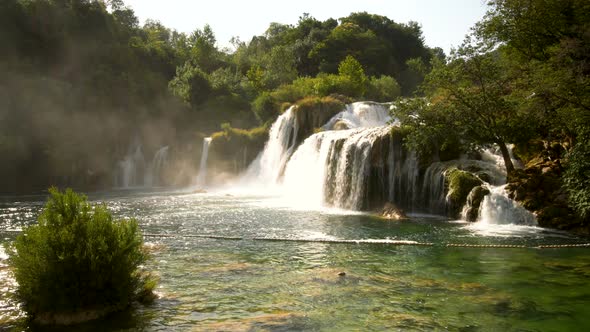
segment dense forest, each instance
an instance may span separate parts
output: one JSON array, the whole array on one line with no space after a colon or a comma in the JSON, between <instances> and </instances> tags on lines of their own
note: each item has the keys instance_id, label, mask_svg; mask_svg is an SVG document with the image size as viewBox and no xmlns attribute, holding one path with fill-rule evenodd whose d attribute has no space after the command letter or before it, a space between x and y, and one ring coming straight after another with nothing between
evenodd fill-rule
<instances>
[{"instance_id":1,"label":"dense forest","mask_svg":"<svg viewBox=\"0 0 590 332\"><path fill-rule=\"evenodd\" d=\"M383 16L358 13L336 20L319 21L304 13L295 26L272 23L264 34L247 42L232 40L233 50L219 49L213 30L206 25L190 34L180 33L148 19L141 27L133 11L120 0L4 0L0 5L0 33L3 41L0 54L0 101L0 153L3 157L0 172L0 192L27 192L46 188L50 185L74 186L80 188L107 188L113 184L113 170L134 143L140 140L145 155L151 155L162 146L171 146L176 165L174 174L167 176L167 184L186 184L194 173L198 160L201 138L221 129L247 134L264 133L267 126L286 105L307 96L339 95L347 100L366 98L388 102L401 95L411 95L423 78L411 63L430 63L434 57L444 58L442 50L426 48L418 23L399 24ZM257 128L252 131L237 131L232 128Z\"/></svg>"},{"instance_id":2,"label":"dense forest","mask_svg":"<svg viewBox=\"0 0 590 332\"><path fill-rule=\"evenodd\" d=\"M0 192L28 192L56 185L95 189L111 187L117 164L138 141L147 156L164 146L170 146L174 172L166 177L166 184L187 184L195 174L203 136L224 137L228 143L233 135L258 148L265 141L270 123L290 105L341 105L356 100L397 101L395 114L407 132L406 144L425 155L450 147L469 153L481 146L498 145L507 165L509 185L514 197L529 209L543 213L552 221L558 216L584 220L590 215L590 46L590 2L583 0L490 0L488 14L473 28L463 44L447 56L440 48L426 47L419 23L397 23L383 16L360 12L342 18L320 21L304 12L295 26L272 22L264 34L247 41L232 39L232 47L220 49L212 29L203 22L194 22L198 28L188 35L168 28L151 19L142 24L123 0L4 0L0 5L0 71L0 156ZM514 169L507 145L515 144L514 152L527 168Z\"/></svg>"}]
</instances>

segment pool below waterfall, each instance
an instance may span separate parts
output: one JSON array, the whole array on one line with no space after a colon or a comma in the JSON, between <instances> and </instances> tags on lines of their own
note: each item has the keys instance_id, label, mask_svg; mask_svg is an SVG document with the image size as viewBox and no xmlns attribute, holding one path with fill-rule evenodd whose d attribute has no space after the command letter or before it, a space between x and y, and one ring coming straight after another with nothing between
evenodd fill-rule
<instances>
[{"instance_id":1,"label":"pool below waterfall","mask_svg":"<svg viewBox=\"0 0 590 332\"><path fill-rule=\"evenodd\" d=\"M585 239L532 226L470 224L428 215L412 215L408 221L392 222L363 213L326 209L307 210L290 207L287 201L274 197L224 191L196 194L180 191L116 191L89 195L92 201L105 202L117 217L136 217L154 254L149 267L157 272L161 279L158 289L159 299L151 306L140 306L76 328L83 331L193 331L267 331L328 331L439 330L462 331L577 331L590 330L590 286L590 248L540 249L544 245L584 243ZM0 197L0 244L7 245L23 226L34 223L46 197L40 196ZM41 327L29 326L17 303L11 297L16 288L9 271L6 253L0 250L0 329L39 330Z\"/></svg>"}]
</instances>

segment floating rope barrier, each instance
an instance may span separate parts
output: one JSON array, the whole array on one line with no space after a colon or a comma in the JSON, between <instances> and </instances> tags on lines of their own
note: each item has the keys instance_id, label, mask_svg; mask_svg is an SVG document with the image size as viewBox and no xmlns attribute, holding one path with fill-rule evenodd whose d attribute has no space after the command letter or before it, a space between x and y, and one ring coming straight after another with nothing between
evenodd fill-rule
<instances>
[{"instance_id":1,"label":"floating rope barrier","mask_svg":"<svg viewBox=\"0 0 590 332\"><path fill-rule=\"evenodd\" d=\"M547 249L570 248L590 248L590 243L564 244L554 244L534 246L503 244L478 244L460 243L438 244L427 242L408 241L400 240L376 239L356 240L334 239L308 239L288 238L266 237L239 237L208 235L168 234L155 234L147 233L142 236L147 237L176 238L178 237L191 238L199 238L221 240L244 241L248 240L253 241L280 242L318 243L349 244L379 244L397 246L427 246L429 247L436 246L452 248L490 248L513 249Z\"/></svg>"}]
</instances>

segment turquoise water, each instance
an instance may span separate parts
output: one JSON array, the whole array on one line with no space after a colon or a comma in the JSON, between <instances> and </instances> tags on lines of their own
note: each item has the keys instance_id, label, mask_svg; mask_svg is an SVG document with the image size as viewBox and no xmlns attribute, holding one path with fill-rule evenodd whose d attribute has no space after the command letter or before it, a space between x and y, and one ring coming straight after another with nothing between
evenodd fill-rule
<instances>
[{"instance_id":1,"label":"turquoise water","mask_svg":"<svg viewBox=\"0 0 590 332\"><path fill-rule=\"evenodd\" d=\"M578 243L586 241L566 234L532 227L496 226L481 228L430 216L414 216L407 222L392 222L366 215L340 211L308 211L289 208L287 202L267 197L221 193L193 194L174 192L127 192L92 194L90 200L106 202L118 217L137 217L145 233L170 235L145 237L154 254L150 267L160 275L159 298L152 306L140 306L93 323L75 327L83 331L299 331L384 331L423 331L438 330L463 331L590 331L590 249L580 248L561 249L451 248L443 246L448 243L537 245ZM34 221L44 201L44 196L0 198L0 242L5 244L12 240L20 228ZM15 289L3 252L0 252L0 329L43 330L28 324L17 304L9 298ZM382 240L432 242L433 246L397 246ZM340 240L355 240L350 243L339 243Z\"/></svg>"}]
</instances>

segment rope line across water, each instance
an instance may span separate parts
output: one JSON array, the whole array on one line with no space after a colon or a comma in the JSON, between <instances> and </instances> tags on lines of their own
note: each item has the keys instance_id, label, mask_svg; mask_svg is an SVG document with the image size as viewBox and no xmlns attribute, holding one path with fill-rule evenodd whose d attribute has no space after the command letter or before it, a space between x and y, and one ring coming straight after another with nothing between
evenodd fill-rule
<instances>
[{"instance_id":1,"label":"rope line across water","mask_svg":"<svg viewBox=\"0 0 590 332\"><path fill-rule=\"evenodd\" d=\"M242 237L220 236L214 235L190 235L160 234L149 234L143 234L144 237L150 237L173 238L179 237L190 238L198 238L239 241L246 240L257 241L280 242L303 242L308 243L312 242L323 243L350 244L382 244L398 246L436 246L462 248L506 248L529 249L544 249L567 248L590 248L590 243L564 244L554 244L534 246L502 244L476 244L460 243L436 244L428 242L405 241L387 240L351 240L329 239L299 239L287 238L265 237L254 237L250 238Z\"/></svg>"}]
</instances>

